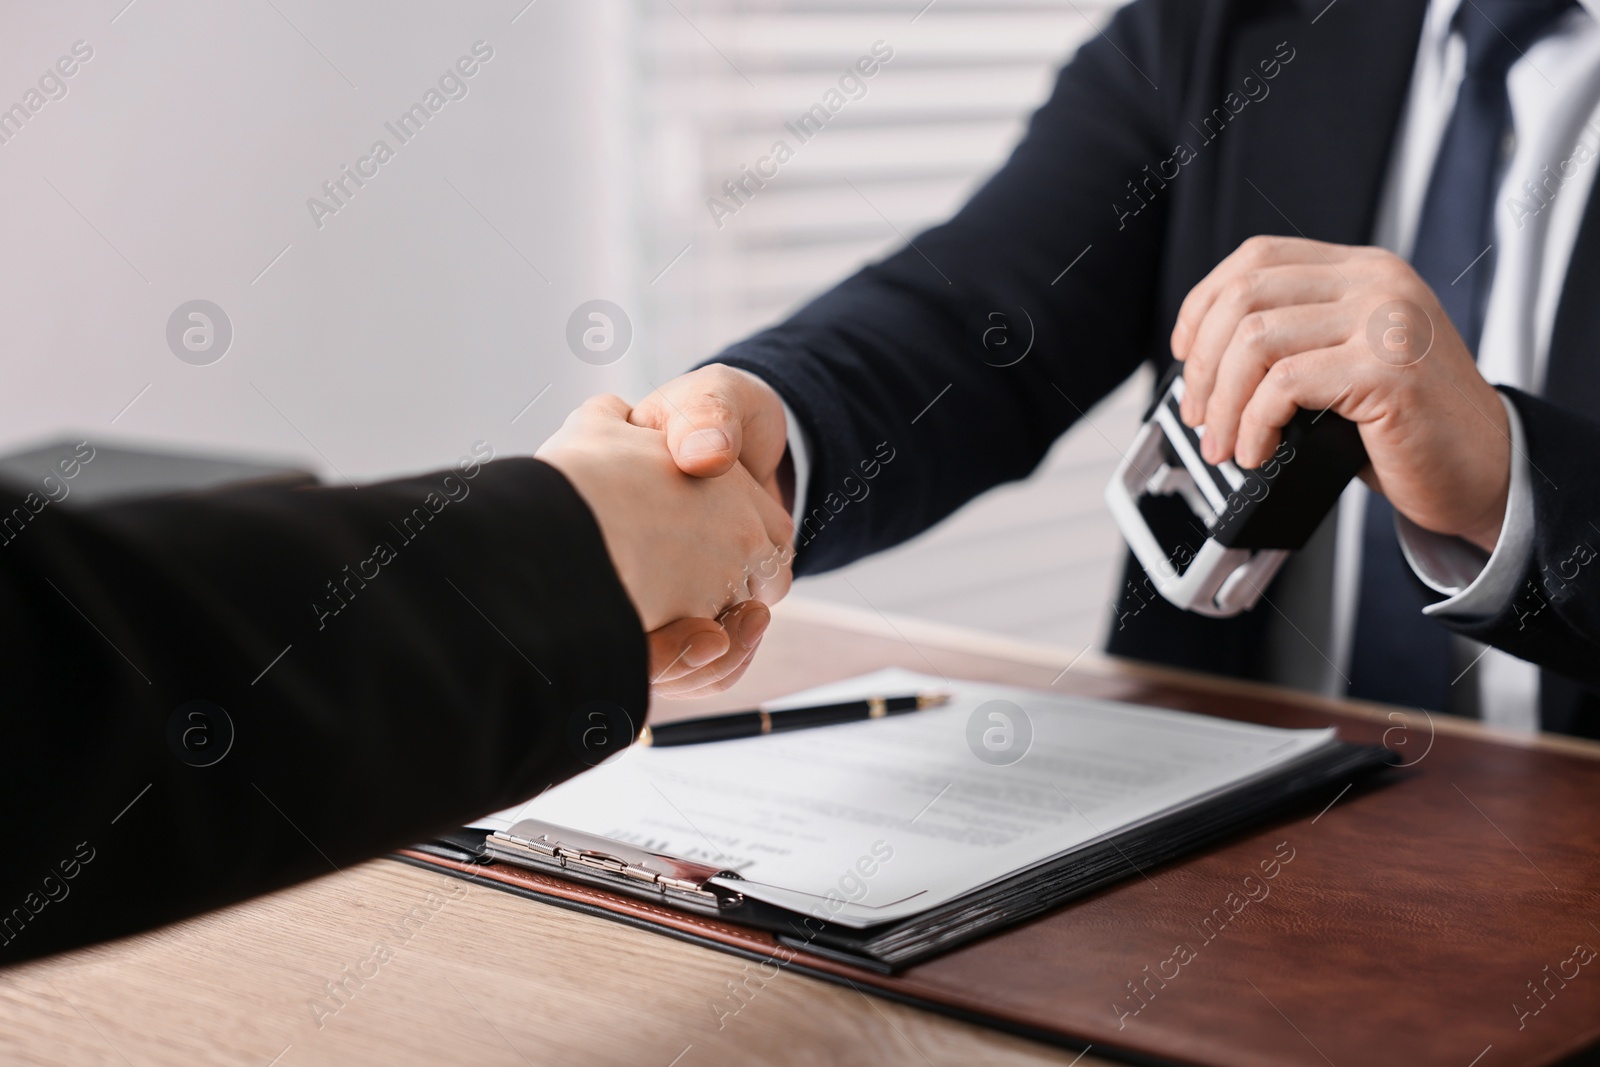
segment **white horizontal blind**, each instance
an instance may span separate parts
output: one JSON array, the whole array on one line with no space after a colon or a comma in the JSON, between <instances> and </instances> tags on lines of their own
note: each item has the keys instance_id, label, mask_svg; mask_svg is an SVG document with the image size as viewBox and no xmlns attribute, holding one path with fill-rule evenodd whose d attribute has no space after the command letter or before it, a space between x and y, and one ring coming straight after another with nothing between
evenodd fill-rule
<instances>
[{"instance_id":1,"label":"white horizontal blind","mask_svg":"<svg viewBox=\"0 0 1600 1067\"><path fill-rule=\"evenodd\" d=\"M1056 70L1118 5L1101 0L933 0L640 0L638 27L642 71L640 205L648 361L653 374L667 376L781 317L837 280L952 213L1005 158L1052 85ZM801 585L796 592L1077 645L1093 641L1104 624L1120 542L1099 498L1120 448L1130 441L1139 401L1126 390L1065 439L1039 474L1024 486L1000 489L909 546ZM826 109L826 123L801 128L799 119L817 104ZM863 78L856 64L865 57L877 70Z\"/></svg>"}]
</instances>

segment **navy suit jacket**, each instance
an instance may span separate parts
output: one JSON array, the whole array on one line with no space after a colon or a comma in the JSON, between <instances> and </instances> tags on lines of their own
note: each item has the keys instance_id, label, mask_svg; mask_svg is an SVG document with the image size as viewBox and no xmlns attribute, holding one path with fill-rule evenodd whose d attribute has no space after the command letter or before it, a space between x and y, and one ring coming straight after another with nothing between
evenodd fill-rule
<instances>
[{"instance_id":1,"label":"navy suit jacket","mask_svg":"<svg viewBox=\"0 0 1600 1067\"><path fill-rule=\"evenodd\" d=\"M1346 244L1368 243L1410 76L1427 0L1135 0L1071 60L1010 159L952 220L915 237L907 248L850 278L781 324L730 348L719 359L768 379L789 404L813 442L807 518L798 532L800 574L830 569L911 537L996 483L1027 476L1056 438L1146 361L1163 371L1171 359L1167 341L1183 296L1218 262L1252 234L1297 235ZM1493 617L1450 622L1452 629L1540 664L1544 728L1600 736L1600 584L1600 527L1591 524L1600 513L1600 421L1600 212L1593 201L1585 213L1555 324L1544 400L1508 389L1523 419L1533 465L1537 537L1522 591ZM1263 609L1219 622L1157 602L1112 635L1111 652L1202 670L1263 678ZM1013 365L983 337L999 323L1019 346L1031 331L1033 350ZM869 497L852 501L865 474L877 475ZM1130 560L1129 585L1141 588L1143 575Z\"/></svg>"}]
</instances>

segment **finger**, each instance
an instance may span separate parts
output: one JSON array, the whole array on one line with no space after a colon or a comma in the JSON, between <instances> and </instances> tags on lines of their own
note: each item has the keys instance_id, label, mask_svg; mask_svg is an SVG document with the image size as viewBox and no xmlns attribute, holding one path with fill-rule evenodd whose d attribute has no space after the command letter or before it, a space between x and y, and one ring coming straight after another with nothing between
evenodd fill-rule
<instances>
[{"instance_id":1,"label":"finger","mask_svg":"<svg viewBox=\"0 0 1600 1067\"><path fill-rule=\"evenodd\" d=\"M729 369L714 366L703 368L677 379L656 390L639 405L633 421L666 431L669 450L683 473L701 477L713 477L728 473L740 457L743 434L744 405L740 395L742 382Z\"/></svg>"},{"instance_id":2,"label":"finger","mask_svg":"<svg viewBox=\"0 0 1600 1067\"><path fill-rule=\"evenodd\" d=\"M732 653L716 666L715 672L710 668L696 673L692 677L652 687L652 695L674 700L702 698L725 692L741 679L755 658L755 650L740 650L736 656Z\"/></svg>"},{"instance_id":3,"label":"finger","mask_svg":"<svg viewBox=\"0 0 1600 1067\"><path fill-rule=\"evenodd\" d=\"M715 695L726 691L743 678L750 665L754 662L759 645L757 641L757 646L744 654L742 659L724 674L713 678L696 688L688 689L656 690L661 696L672 699L685 699L698 698Z\"/></svg>"},{"instance_id":4,"label":"finger","mask_svg":"<svg viewBox=\"0 0 1600 1067\"><path fill-rule=\"evenodd\" d=\"M720 621L730 639L727 651L715 660L683 675L655 685L652 691L663 696L676 698L713 694L730 686L743 675L770 622L770 613L765 604L752 600L743 602L723 613Z\"/></svg>"},{"instance_id":5,"label":"finger","mask_svg":"<svg viewBox=\"0 0 1600 1067\"><path fill-rule=\"evenodd\" d=\"M1244 319L1255 312L1299 304L1320 303L1337 300L1346 287L1340 283L1337 271L1321 263L1269 266L1238 272L1220 287L1197 328L1197 332L1186 359L1184 371L1185 396L1180 409L1186 423L1195 427L1203 422L1218 365Z\"/></svg>"},{"instance_id":6,"label":"finger","mask_svg":"<svg viewBox=\"0 0 1600 1067\"><path fill-rule=\"evenodd\" d=\"M772 491L741 470L740 474L748 478L757 511L767 536L775 545L788 545L792 543L794 532L794 520L791 511L783 506L779 500L779 494Z\"/></svg>"},{"instance_id":7,"label":"finger","mask_svg":"<svg viewBox=\"0 0 1600 1067\"><path fill-rule=\"evenodd\" d=\"M1216 371L1213 387L1203 417L1202 453L1208 462L1217 464L1233 456L1238 425L1245 406L1272 365L1282 358L1318 349L1336 346L1351 337L1350 313L1340 304L1302 304L1253 312L1241 319Z\"/></svg>"},{"instance_id":8,"label":"finger","mask_svg":"<svg viewBox=\"0 0 1600 1067\"><path fill-rule=\"evenodd\" d=\"M1299 238L1259 236L1247 239L1191 289L1180 307L1171 338L1173 356L1180 361L1186 361L1201 322L1223 288L1238 274L1275 265L1329 261L1335 246Z\"/></svg>"},{"instance_id":9,"label":"finger","mask_svg":"<svg viewBox=\"0 0 1600 1067\"><path fill-rule=\"evenodd\" d=\"M749 596L768 604L774 604L786 596L792 580L793 542L793 520L791 514L783 507L745 471L739 469L734 474L749 479L749 492L761 522L765 536L753 554L744 563Z\"/></svg>"},{"instance_id":10,"label":"finger","mask_svg":"<svg viewBox=\"0 0 1600 1067\"><path fill-rule=\"evenodd\" d=\"M758 505L768 537L758 556L748 564L749 591L752 597L768 605L775 604L787 594L791 585L794 554L792 543L792 518L764 494L758 492Z\"/></svg>"},{"instance_id":11,"label":"finger","mask_svg":"<svg viewBox=\"0 0 1600 1067\"><path fill-rule=\"evenodd\" d=\"M1281 438L1281 430L1301 407L1352 418L1368 391L1370 373L1350 344L1301 353L1277 361L1268 371L1246 405L1240 419L1235 453L1241 466L1258 468L1272 456Z\"/></svg>"},{"instance_id":12,"label":"finger","mask_svg":"<svg viewBox=\"0 0 1600 1067\"><path fill-rule=\"evenodd\" d=\"M647 635L649 655L649 669L652 685L673 681L709 664L726 654L733 642L720 623L712 619L682 619L658 628Z\"/></svg>"}]
</instances>

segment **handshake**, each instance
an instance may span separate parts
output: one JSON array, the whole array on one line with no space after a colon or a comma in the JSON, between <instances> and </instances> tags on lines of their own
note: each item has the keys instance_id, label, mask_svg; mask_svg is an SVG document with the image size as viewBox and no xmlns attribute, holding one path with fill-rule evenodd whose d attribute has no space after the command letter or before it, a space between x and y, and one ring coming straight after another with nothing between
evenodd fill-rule
<instances>
[{"instance_id":1,"label":"handshake","mask_svg":"<svg viewBox=\"0 0 1600 1067\"><path fill-rule=\"evenodd\" d=\"M786 461L787 435L782 403L768 384L741 370L715 364L673 380L632 408L615 395L588 399L535 454L569 479L595 516L611 560L648 633L652 688L663 696L699 696L721 691L741 677L771 618L767 607L786 595L791 581L793 473Z\"/></svg>"}]
</instances>

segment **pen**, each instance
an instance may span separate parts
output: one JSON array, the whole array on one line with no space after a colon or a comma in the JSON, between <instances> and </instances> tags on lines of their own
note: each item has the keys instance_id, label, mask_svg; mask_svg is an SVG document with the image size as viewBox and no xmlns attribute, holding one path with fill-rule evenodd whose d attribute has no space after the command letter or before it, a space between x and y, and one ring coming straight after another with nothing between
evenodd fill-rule
<instances>
[{"instance_id":1,"label":"pen","mask_svg":"<svg viewBox=\"0 0 1600 1067\"><path fill-rule=\"evenodd\" d=\"M944 691L930 690L907 695L869 698L828 705L777 710L757 709L644 727L638 743L645 746L664 747L751 737L777 732L845 723L894 715L944 705L952 696Z\"/></svg>"}]
</instances>

